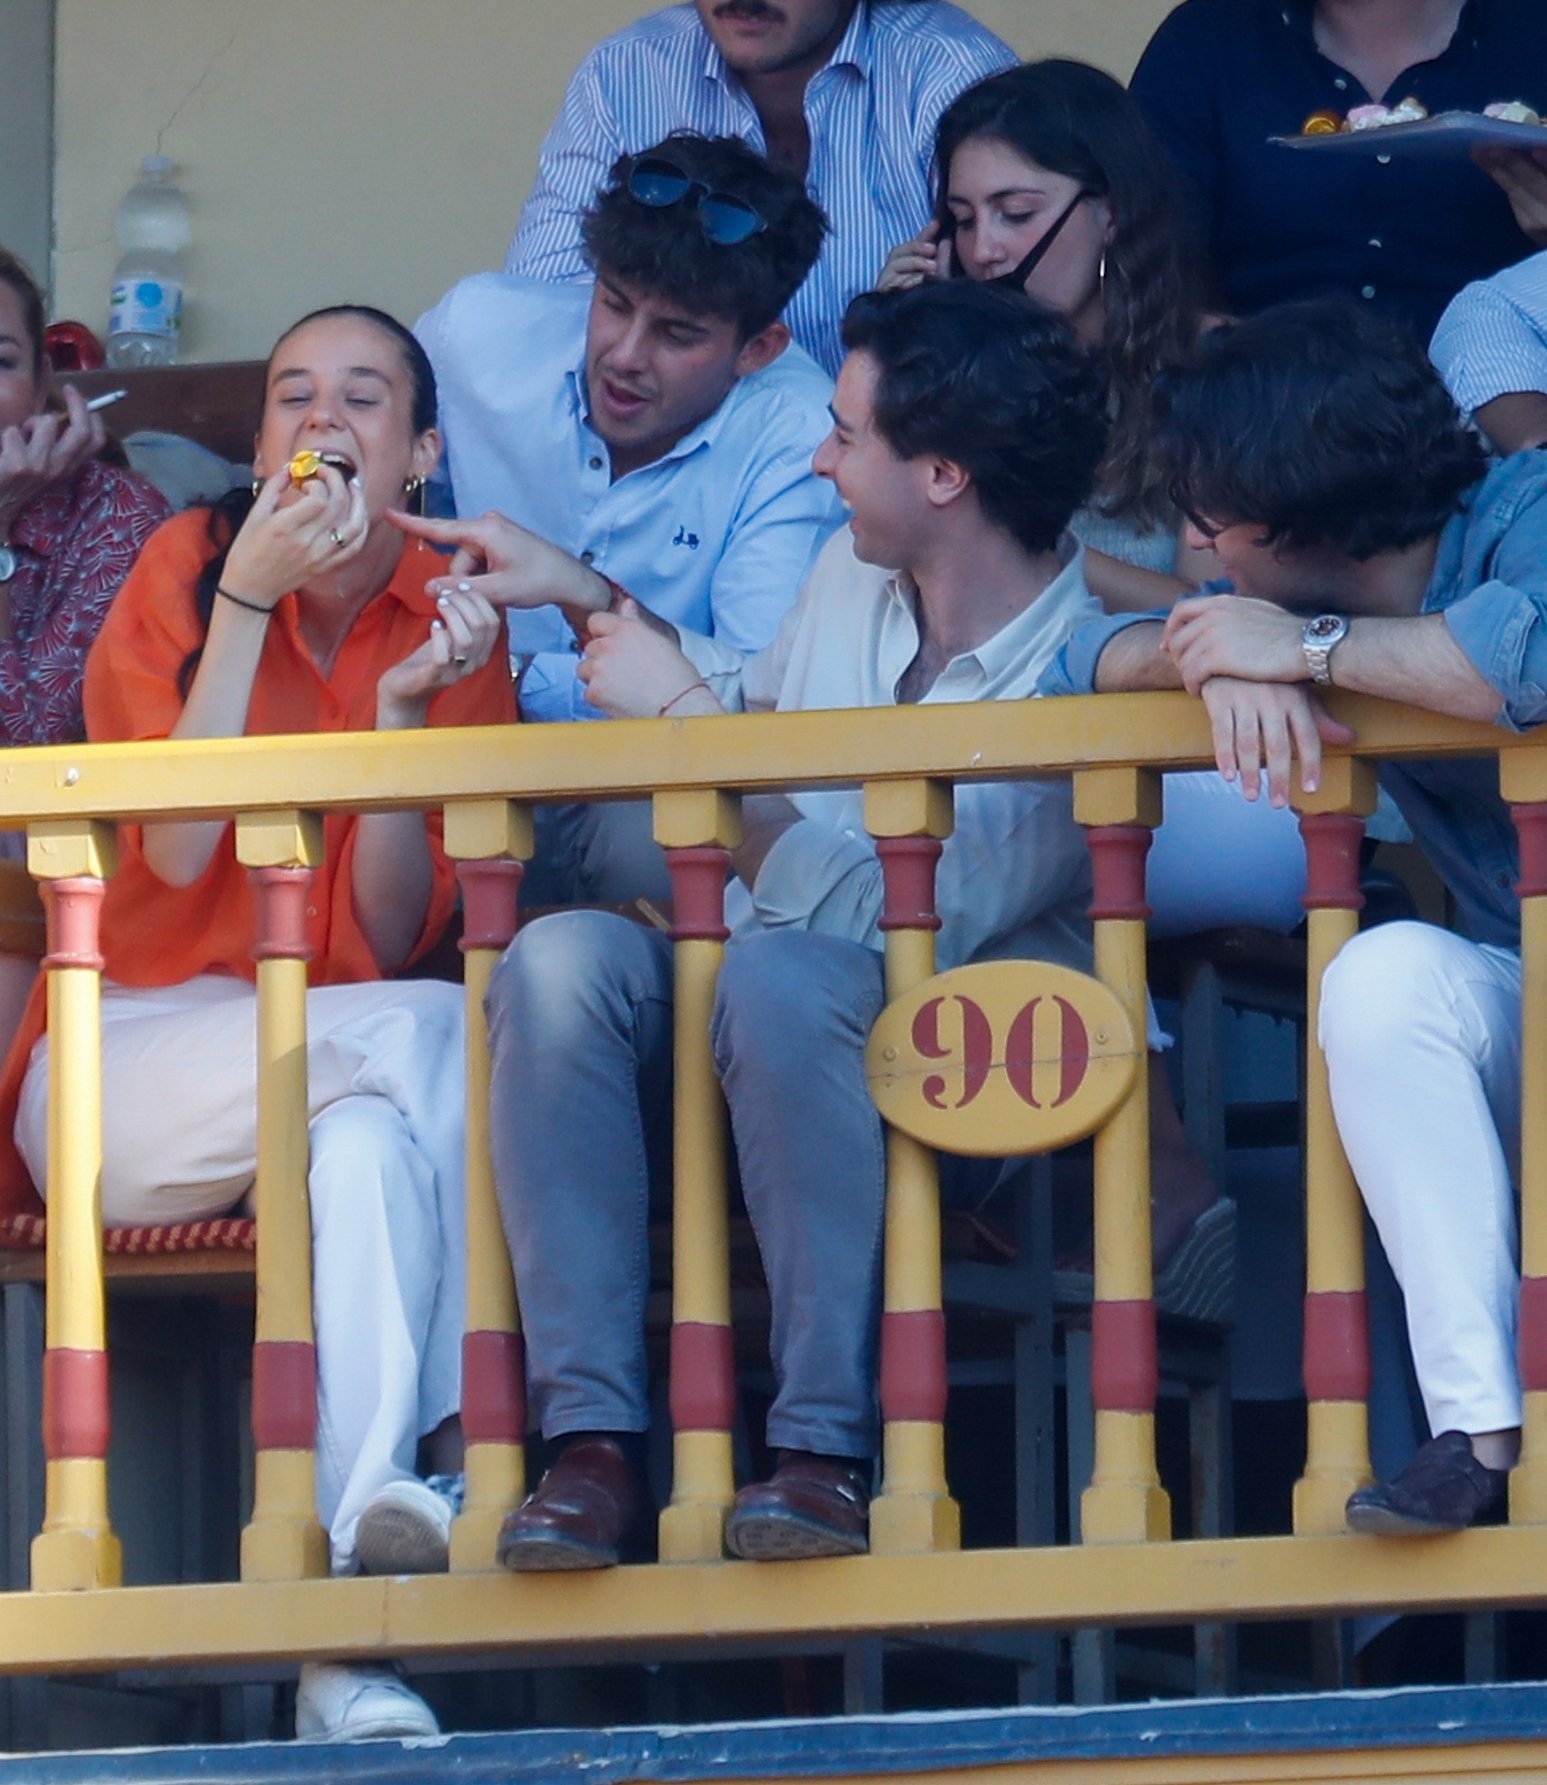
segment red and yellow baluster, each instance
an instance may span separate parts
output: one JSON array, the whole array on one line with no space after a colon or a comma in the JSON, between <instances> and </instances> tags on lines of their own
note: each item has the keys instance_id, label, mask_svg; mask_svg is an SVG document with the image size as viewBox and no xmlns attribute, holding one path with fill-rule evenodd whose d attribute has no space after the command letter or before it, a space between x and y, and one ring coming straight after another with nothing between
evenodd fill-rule
<instances>
[{"instance_id":1,"label":"red and yellow baluster","mask_svg":"<svg viewBox=\"0 0 1547 1785\"><path fill-rule=\"evenodd\" d=\"M1324 763L1321 788L1314 794L1294 796L1307 856L1307 957L1306 1198L1307 1242L1303 1372L1308 1405L1307 1458L1293 1497L1293 1526L1297 1534L1343 1533L1347 1496L1371 1479L1367 1408L1370 1374L1361 1196L1338 1136L1330 1099L1326 1063L1317 1041L1322 978L1337 953L1358 931L1360 856L1365 817L1374 810L1377 787L1369 764L1340 757Z\"/></svg>"},{"instance_id":2,"label":"red and yellow baluster","mask_svg":"<svg viewBox=\"0 0 1547 1785\"><path fill-rule=\"evenodd\" d=\"M1521 1084L1530 1088L1522 1098L1520 1177L1521 1223L1521 1292L1517 1344L1524 1401L1520 1458L1510 1480L1510 1518L1515 1523L1547 1523L1547 1107L1536 1088L1547 1082L1547 767L1536 751L1501 757L1502 795L1511 802L1520 846L1521 941L1523 974Z\"/></svg>"},{"instance_id":3,"label":"red and yellow baluster","mask_svg":"<svg viewBox=\"0 0 1547 1785\"><path fill-rule=\"evenodd\" d=\"M115 870L114 826L89 821L36 825L28 833L28 866L42 885L47 921L47 989L49 1045L47 1278L43 1410L46 1469L44 1525L31 1544L31 1585L46 1592L120 1585L122 1549L109 1519L106 1456L110 1432L100 1200L102 1158L99 915L105 880Z\"/></svg>"},{"instance_id":4,"label":"red and yellow baluster","mask_svg":"<svg viewBox=\"0 0 1547 1785\"><path fill-rule=\"evenodd\" d=\"M1151 1247L1148 1078L1141 1069L1125 1102L1096 1134L1094 1144L1094 1300L1092 1310L1092 1389L1095 1417L1093 1476L1081 1499L1080 1528L1083 1543L1111 1543L1169 1539L1171 1529L1170 1499L1160 1484L1154 1446L1158 1373ZM1075 819L1085 827L1092 860L1095 970L1098 977L1121 1000L1136 1037L1148 1032L1145 860L1162 811L1158 776L1142 769L1101 769L1074 776Z\"/></svg>"},{"instance_id":5,"label":"red and yellow baluster","mask_svg":"<svg viewBox=\"0 0 1547 1785\"><path fill-rule=\"evenodd\" d=\"M945 1470L944 1427L947 1400L938 1173L930 1148L889 1127L886 1132L887 1190L879 1400L883 1422L883 1487L871 1508L870 1545L875 1554L899 1554L959 1548L961 1510L950 1494ZM935 876L944 841L953 828L952 789L941 782L923 780L866 785L865 819L883 869L886 996L890 1003L935 973L935 935L940 926L935 901Z\"/></svg>"},{"instance_id":6,"label":"red and yellow baluster","mask_svg":"<svg viewBox=\"0 0 1547 1785\"><path fill-rule=\"evenodd\" d=\"M483 1004L495 965L515 933L519 885L534 844L530 809L512 802L491 801L448 806L444 815L446 853L455 860L463 900L466 1013L467 1197L467 1329L463 1343L462 1422L466 1445L466 1498L450 1537L453 1572L478 1572L493 1568L499 1524L525 1493L524 1444L527 1418L525 1364L517 1295L497 1201L490 1152L489 1085L491 1059Z\"/></svg>"},{"instance_id":7,"label":"red and yellow baluster","mask_svg":"<svg viewBox=\"0 0 1547 1785\"><path fill-rule=\"evenodd\" d=\"M659 1519L659 1556L664 1563L720 1559L725 1520L734 1495L732 1440L735 1393L730 1297L725 1110L712 1055L710 1025L725 940L724 892L732 851L741 838L739 800L713 791L658 794L654 802L654 834L665 851L674 891L674 1083L673 1312L670 1351L670 1405L673 1428L672 1498Z\"/></svg>"},{"instance_id":8,"label":"red and yellow baluster","mask_svg":"<svg viewBox=\"0 0 1547 1785\"><path fill-rule=\"evenodd\" d=\"M248 869L256 903L257 1021L257 1301L252 1388L252 1425L256 1452L253 1514L241 1537L242 1579L275 1582L328 1574L328 1540L317 1519L315 1485L317 1377L312 1307L307 1040L308 899L323 852L322 823L314 813L286 811L237 819L236 857Z\"/></svg>"}]
</instances>

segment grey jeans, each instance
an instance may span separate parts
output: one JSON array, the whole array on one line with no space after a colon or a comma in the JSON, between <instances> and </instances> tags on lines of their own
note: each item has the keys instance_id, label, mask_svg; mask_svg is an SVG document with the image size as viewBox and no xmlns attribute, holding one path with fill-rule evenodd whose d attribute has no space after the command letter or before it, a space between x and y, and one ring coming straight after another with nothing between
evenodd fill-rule
<instances>
[{"instance_id":1,"label":"grey jeans","mask_svg":"<svg viewBox=\"0 0 1547 1785\"><path fill-rule=\"evenodd\" d=\"M672 961L667 938L612 914L572 910L542 918L521 931L496 968L487 1003L493 1060L492 1144L502 1214L519 1285L533 1405L548 1439L579 1431L642 1432L649 1421L643 1321L648 1283L647 1229L653 1186L663 1202L668 1186L672 1059ZM864 1457L875 1451L875 1363L885 1186L883 1133L864 1077L864 1046L883 1001L882 959L859 944L804 931L770 931L732 942L726 950L713 1021L714 1055L729 1107L743 1199L760 1247L772 1302L771 1350L777 1392L766 1427L769 1446Z\"/></svg>"}]
</instances>

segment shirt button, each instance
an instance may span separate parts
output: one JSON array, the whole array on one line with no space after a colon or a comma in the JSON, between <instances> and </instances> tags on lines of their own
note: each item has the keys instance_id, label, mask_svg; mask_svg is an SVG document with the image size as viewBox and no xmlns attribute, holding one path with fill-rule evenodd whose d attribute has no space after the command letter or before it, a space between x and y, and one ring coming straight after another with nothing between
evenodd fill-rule
<instances>
[{"instance_id":1,"label":"shirt button","mask_svg":"<svg viewBox=\"0 0 1547 1785\"><path fill-rule=\"evenodd\" d=\"M1348 81L1342 77L1335 77L1333 84L1336 89L1341 92L1346 90L1348 86Z\"/></svg>"},{"instance_id":2,"label":"shirt button","mask_svg":"<svg viewBox=\"0 0 1547 1785\"><path fill-rule=\"evenodd\" d=\"M1369 238L1368 246L1378 250L1383 248L1383 242L1381 238L1377 237Z\"/></svg>"},{"instance_id":3,"label":"shirt button","mask_svg":"<svg viewBox=\"0 0 1547 1785\"><path fill-rule=\"evenodd\" d=\"M1373 299L1376 295L1376 288L1372 285L1365 285L1361 290L1361 296L1367 300Z\"/></svg>"},{"instance_id":4,"label":"shirt button","mask_svg":"<svg viewBox=\"0 0 1547 1785\"><path fill-rule=\"evenodd\" d=\"M1379 165L1384 166L1389 165L1391 161L1391 157L1389 153L1381 153L1376 156L1376 160Z\"/></svg>"},{"instance_id":5,"label":"shirt button","mask_svg":"<svg viewBox=\"0 0 1547 1785\"><path fill-rule=\"evenodd\" d=\"M588 461L589 467L593 470L599 470L603 468L603 461L601 457L597 456L592 456Z\"/></svg>"},{"instance_id":6,"label":"shirt button","mask_svg":"<svg viewBox=\"0 0 1547 1785\"><path fill-rule=\"evenodd\" d=\"M595 555L594 551L587 549L579 553L580 561L588 566L593 563Z\"/></svg>"}]
</instances>

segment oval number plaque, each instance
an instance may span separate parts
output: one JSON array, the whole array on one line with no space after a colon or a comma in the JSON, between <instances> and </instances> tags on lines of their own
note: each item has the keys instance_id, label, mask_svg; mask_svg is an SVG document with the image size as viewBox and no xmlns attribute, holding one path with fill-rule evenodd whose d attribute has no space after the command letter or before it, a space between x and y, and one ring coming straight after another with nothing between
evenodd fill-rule
<instances>
[{"instance_id":1,"label":"oval number plaque","mask_svg":"<svg viewBox=\"0 0 1547 1785\"><path fill-rule=\"evenodd\" d=\"M1115 995L1100 982L1075 970L1043 962L1015 960L974 964L936 976L885 1008L871 1031L866 1069L873 1098L884 1120L924 1144L960 1154L993 1157L1043 1152L1091 1135L1120 1105L1133 1085L1141 1051L1126 1013Z\"/></svg>"}]
</instances>

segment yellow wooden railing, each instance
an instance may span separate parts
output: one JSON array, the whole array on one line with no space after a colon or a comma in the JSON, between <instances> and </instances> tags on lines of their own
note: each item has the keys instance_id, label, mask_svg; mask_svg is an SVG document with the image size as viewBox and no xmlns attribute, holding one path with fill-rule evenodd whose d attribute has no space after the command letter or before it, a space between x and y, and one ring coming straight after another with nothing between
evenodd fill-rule
<instances>
[{"instance_id":1,"label":"yellow wooden railing","mask_svg":"<svg viewBox=\"0 0 1547 1785\"><path fill-rule=\"evenodd\" d=\"M1290 1536L1176 1542L1156 1468L1145 1073L1130 1064L1096 1139L1096 1454L1077 1546L964 1551L945 1470L939 1207L931 1151L898 1128L889 1135L882 1381L884 1465L869 1557L768 1567L721 1560L720 1536L732 1489L728 1420L729 1312L724 1136L705 1031L721 949L715 902L744 793L858 784L888 879L887 986L890 1000L913 998L933 977L932 861L951 826L951 786L959 781L1069 776L1096 865L1096 974L1132 1057L1142 1051L1146 962L1142 867L1166 769L1207 765L1212 753L1198 704L1178 694L1062 701L471 731L37 749L0 754L0 825L24 829L48 910L54 1100L50 1119L47 1518L34 1544L32 1589L3 1596L0 1673L216 1663L229 1668L324 1657L498 1652L589 1658L776 1646L870 1634L1322 1616L1378 1607L1510 1606L1547 1598L1547 1384L1529 1378L1525 1441L1506 1526L1408 1546L1343 1534L1343 1500L1367 1475L1359 1199L1339 1146L1313 1041L1307 1092L1309 1442ZM499 1518L522 1494L518 1315L488 1168L487 1056L480 1001L508 929L534 803L650 796L679 895L674 1367L699 1373L681 1396L660 1563L582 1576L508 1576L492 1560ZM468 1498L443 1578L327 1580L304 1425L311 1337L305 1173L305 966L283 915L316 866L328 811L441 808L466 895L469 1125ZM236 852L259 888L259 1112L255 1501L236 1582L124 1588L106 1499L104 1282L100 1235L99 982L93 917L112 862L115 821L234 816ZM1337 699L1359 743L1330 761L1320 792L1299 802L1312 866L1308 997L1355 922L1357 847L1379 759L1493 754L1525 835L1539 838L1547 794L1547 744L1372 701ZM1547 1264L1547 1105L1528 1097L1522 1186L1525 1310L1538 1357ZM1527 1077L1547 1074L1547 876L1534 841L1523 876Z\"/></svg>"}]
</instances>

